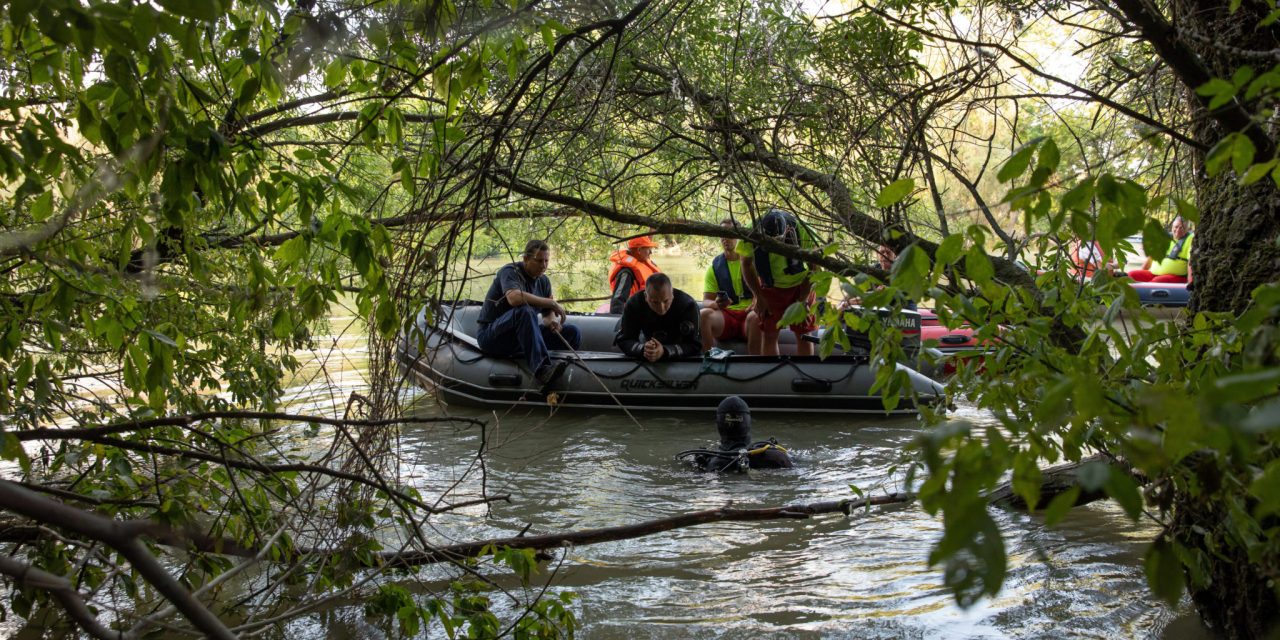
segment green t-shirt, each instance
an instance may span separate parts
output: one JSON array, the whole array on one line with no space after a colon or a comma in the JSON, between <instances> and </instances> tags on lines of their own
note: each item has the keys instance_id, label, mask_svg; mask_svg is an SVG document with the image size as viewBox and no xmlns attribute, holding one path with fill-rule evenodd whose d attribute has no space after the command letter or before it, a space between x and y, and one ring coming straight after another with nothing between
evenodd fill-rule
<instances>
[{"instance_id":1,"label":"green t-shirt","mask_svg":"<svg viewBox=\"0 0 1280 640\"><path fill-rule=\"evenodd\" d=\"M735 259L726 259L727 265L730 272L730 278L734 289L734 293L741 302L728 307L733 310L744 310L750 307L752 301L744 298L744 294L747 290L742 279L740 261ZM708 293L713 294L717 293L720 289L713 267L709 265L704 278L704 295Z\"/></svg>"},{"instance_id":2,"label":"green t-shirt","mask_svg":"<svg viewBox=\"0 0 1280 640\"><path fill-rule=\"evenodd\" d=\"M773 288L790 288L804 283L810 272L808 268L797 273L791 274L785 273L787 262L785 257L775 254L769 254L769 262L773 277ZM803 224L797 226L800 242L800 248L808 250L815 249L817 245L815 238ZM754 246L745 240L738 243L737 251L740 257L752 259L754 255Z\"/></svg>"}]
</instances>

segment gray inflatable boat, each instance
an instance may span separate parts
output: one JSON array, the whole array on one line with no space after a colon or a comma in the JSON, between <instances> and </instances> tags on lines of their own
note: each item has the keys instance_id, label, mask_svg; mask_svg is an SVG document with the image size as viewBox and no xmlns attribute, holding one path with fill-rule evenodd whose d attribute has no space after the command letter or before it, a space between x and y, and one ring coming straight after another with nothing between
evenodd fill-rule
<instances>
[{"instance_id":1,"label":"gray inflatable boat","mask_svg":"<svg viewBox=\"0 0 1280 640\"><path fill-rule=\"evenodd\" d=\"M875 366L864 353L836 353L824 360L814 356L796 356L793 334L784 330L780 337L781 356L747 356L745 343L728 343L720 346L736 353L680 361L644 362L622 355L613 344L619 317L615 315L571 314L567 322L578 326L583 339L580 351L551 350L551 357L568 361L567 371L542 394L539 383L520 360L481 352L475 338L479 303L460 303L421 311L412 331L398 340L397 358L418 385L435 390L444 402L492 407L547 406L549 401L559 406L603 410L712 411L725 396L738 395L748 402L753 411L894 415L916 414L918 405L942 402L944 389L936 382L908 367L898 364L910 383L896 407L887 411L879 393L870 391L875 379ZM919 315L914 315L918 344Z\"/></svg>"}]
</instances>

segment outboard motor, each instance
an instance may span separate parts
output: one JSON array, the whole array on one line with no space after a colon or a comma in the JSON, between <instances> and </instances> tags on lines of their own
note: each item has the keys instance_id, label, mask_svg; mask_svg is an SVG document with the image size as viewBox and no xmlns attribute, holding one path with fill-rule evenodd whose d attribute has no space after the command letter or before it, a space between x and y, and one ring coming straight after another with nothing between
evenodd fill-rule
<instances>
[{"instance_id":1,"label":"outboard motor","mask_svg":"<svg viewBox=\"0 0 1280 640\"><path fill-rule=\"evenodd\" d=\"M848 313L861 314L875 312L884 325L898 329L902 334L901 346L904 353L904 360L899 363L912 368L918 368L921 345L921 327L922 321L920 312L908 310L894 311L887 309L866 309L856 307L849 309ZM845 327L846 337L850 340L851 347L848 353L867 355L871 352L871 337L866 333L857 331L850 327Z\"/></svg>"}]
</instances>

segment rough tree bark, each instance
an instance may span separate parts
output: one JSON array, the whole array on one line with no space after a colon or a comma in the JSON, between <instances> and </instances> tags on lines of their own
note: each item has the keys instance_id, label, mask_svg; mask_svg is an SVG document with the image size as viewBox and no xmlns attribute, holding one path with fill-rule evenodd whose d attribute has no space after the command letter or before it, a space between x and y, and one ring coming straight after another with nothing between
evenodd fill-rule
<instances>
[{"instance_id":1,"label":"rough tree bark","mask_svg":"<svg viewBox=\"0 0 1280 640\"><path fill-rule=\"evenodd\" d=\"M1235 101L1210 112L1205 97L1196 95L1194 89L1212 77L1229 78L1241 67L1250 66L1260 71L1274 63L1256 55L1280 48L1280 29L1257 26L1271 9L1268 3L1244 1L1234 13L1224 0L1171 0L1164 16L1145 0L1112 0L1183 84L1192 118L1191 136L1207 150L1231 132L1244 132L1257 149L1256 163L1275 156L1275 128L1250 119L1251 105ZM1195 186L1201 218L1193 244L1191 264L1194 276L1191 309L1199 311L1220 311L1239 314L1249 306L1251 292L1260 285L1280 280L1280 193L1270 178L1244 188L1229 170L1213 179L1202 171L1196 174ZM1191 595L1205 621L1229 638L1270 638L1280 622L1280 600L1267 572L1278 559L1253 556L1224 523L1231 521L1222 504L1181 491L1173 495L1170 535L1179 543L1210 558L1207 584L1189 584ZM1198 151L1198 165L1203 167L1204 151Z\"/></svg>"},{"instance_id":2,"label":"rough tree bark","mask_svg":"<svg viewBox=\"0 0 1280 640\"><path fill-rule=\"evenodd\" d=\"M1241 313L1248 307L1252 290L1265 283L1280 280L1280 196L1273 181L1265 178L1251 187L1240 187L1237 177L1226 171L1213 179L1202 173L1197 175L1197 201L1202 216L1193 245L1192 266L1195 281L1191 302L1193 310ZM1267 559L1254 557L1222 524L1230 518L1220 503L1183 496L1175 496L1171 533L1178 542L1220 560L1209 565L1209 584L1201 586L1189 584L1192 597L1205 621L1229 638L1271 638L1279 620L1280 601L1266 569ZM1226 3L1212 0L1176 0L1172 8L1180 32L1189 34L1185 41L1215 76L1228 78L1244 64L1258 65L1256 60L1246 60L1218 43L1249 50L1268 51L1280 46L1275 30L1255 27L1265 14L1259 12L1261 5L1248 2L1233 16ZM1193 137L1211 145L1230 132L1221 118L1210 117L1199 105ZM1259 146L1258 161L1269 158ZM1197 36L1210 35L1206 43Z\"/></svg>"}]
</instances>

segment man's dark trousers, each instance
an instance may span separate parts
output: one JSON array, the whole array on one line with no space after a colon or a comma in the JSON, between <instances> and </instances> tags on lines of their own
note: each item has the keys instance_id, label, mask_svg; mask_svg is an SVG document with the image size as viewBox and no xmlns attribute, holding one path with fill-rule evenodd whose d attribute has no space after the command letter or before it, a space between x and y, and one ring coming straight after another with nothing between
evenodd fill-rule
<instances>
[{"instance_id":1,"label":"man's dark trousers","mask_svg":"<svg viewBox=\"0 0 1280 640\"><path fill-rule=\"evenodd\" d=\"M529 305L521 305L510 309L492 322L479 328L477 339L480 348L486 353L510 357L524 356L531 372L536 373L549 363L548 347L562 350L565 341L575 350L579 349L581 337L577 326L564 324L559 335L542 325L540 313Z\"/></svg>"}]
</instances>

